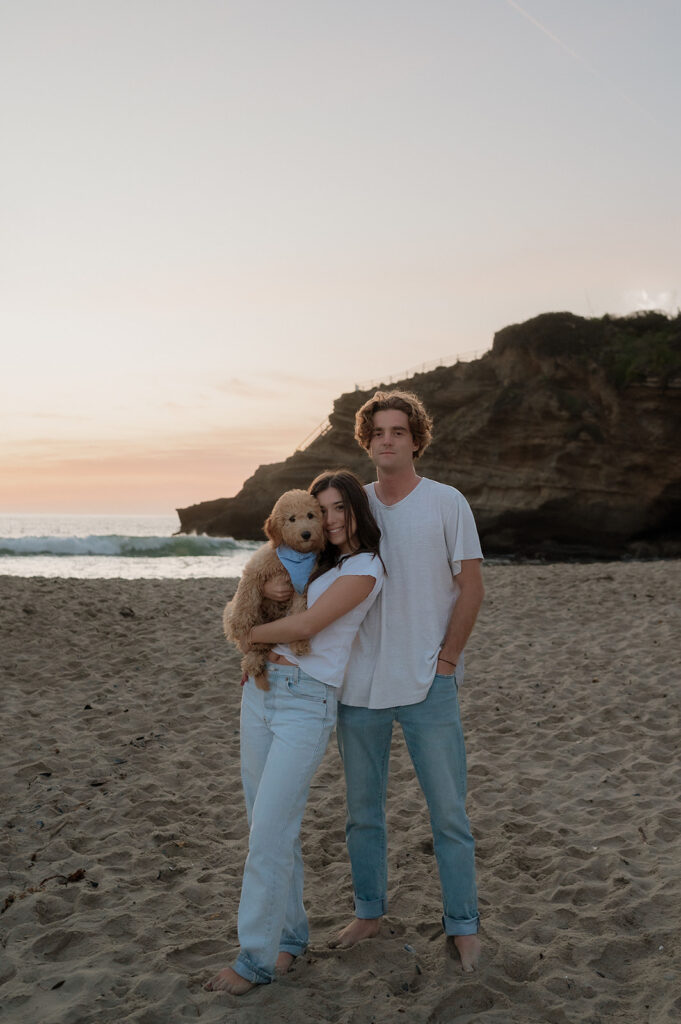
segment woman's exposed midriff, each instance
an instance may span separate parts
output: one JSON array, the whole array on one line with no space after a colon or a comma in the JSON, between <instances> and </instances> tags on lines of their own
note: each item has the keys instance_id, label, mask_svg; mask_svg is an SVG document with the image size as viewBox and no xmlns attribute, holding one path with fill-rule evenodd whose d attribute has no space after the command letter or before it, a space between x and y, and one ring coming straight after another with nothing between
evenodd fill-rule
<instances>
[{"instance_id":1,"label":"woman's exposed midriff","mask_svg":"<svg viewBox=\"0 0 681 1024\"><path fill-rule=\"evenodd\" d=\"M295 667L294 663L291 662L283 656L275 653L271 651L268 656L268 660L273 663L287 665Z\"/></svg>"}]
</instances>

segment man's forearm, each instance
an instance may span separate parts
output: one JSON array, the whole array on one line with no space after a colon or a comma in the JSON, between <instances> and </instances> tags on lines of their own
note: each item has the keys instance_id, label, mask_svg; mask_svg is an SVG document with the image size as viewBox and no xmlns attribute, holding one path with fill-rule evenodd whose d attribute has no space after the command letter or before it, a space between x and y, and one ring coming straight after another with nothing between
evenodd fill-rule
<instances>
[{"instance_id":1,"label":"man's forearm","mask_svg":"<svg viewBox=\"0 0 681 1024\"><path fill-rule=\"evenodd\" d=\"M481 579L478 581L472 580L463 588L457 600L447 629L443 646L440 653L441 659L454 667L457 663L472 631L484 597L484 588Z\"/></svg>"}]
</instances>

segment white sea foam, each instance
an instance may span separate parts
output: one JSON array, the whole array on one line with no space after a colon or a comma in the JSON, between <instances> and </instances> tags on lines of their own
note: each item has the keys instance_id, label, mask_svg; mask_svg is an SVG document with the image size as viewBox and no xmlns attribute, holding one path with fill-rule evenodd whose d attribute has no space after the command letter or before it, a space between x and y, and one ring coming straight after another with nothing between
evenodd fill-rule
<instances>
[{"instance_id":1,"label":"white sea foam","mask_svg":"<svg viewBox=\"0 0 681 1024\"><path fill-rule=\"evenodd\" d=\"M89 556L112 557L193 557L212 556L231 553L243 546L230 538L184 535L172 537L149 536L89 535L67 537L47 536L0 537L0 555L15 556L49 555L54 556Z\"/></svg>"},{"instance_id":2,"label":"white sea foam","mask_svg":"<svg viewBox=\"0 0 681 1024\"><path fill-rule=\"evenodd\" d=\"M236 541L230 538L172 534L179 524L175 517L46 515L18 516L0 515L0 574L28 577L111 578L161 578L240 577L246 562L263 541Z\"/></svg>"}]
</instances>

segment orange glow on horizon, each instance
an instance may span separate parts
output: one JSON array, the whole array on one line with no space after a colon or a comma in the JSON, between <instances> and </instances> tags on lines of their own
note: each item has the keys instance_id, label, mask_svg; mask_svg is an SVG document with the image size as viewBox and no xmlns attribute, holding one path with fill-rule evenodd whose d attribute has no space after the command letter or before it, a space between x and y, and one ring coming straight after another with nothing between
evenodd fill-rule
<instances>
[{"instance_id":1,"label":"orange glow on horizon","mask_svg":"<svg viewBox=\"0 0 681 1024\"><path fill-rule=\"evenodd\" d=\"M0 463L0 513L130 513L171 514L176 508L237 493L245 479L253 473L261 461L253 455L235 455L217 451L205 452L184 451L175 453L119 456L106 453L100 458L35 458L21 465Z\"/></svg>"}]
</instances>

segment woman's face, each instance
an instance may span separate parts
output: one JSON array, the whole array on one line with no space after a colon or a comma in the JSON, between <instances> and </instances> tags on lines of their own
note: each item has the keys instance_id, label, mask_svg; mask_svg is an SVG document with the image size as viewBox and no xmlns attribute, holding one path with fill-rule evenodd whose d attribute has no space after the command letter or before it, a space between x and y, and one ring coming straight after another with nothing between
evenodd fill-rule
<instances>
[{"instance_id":1,"label":"woman's face","mask_svg":"<svg viewBox=\"0 0 681 1024\"><path fill-rule=\"evenodd\" d=\"M339 490L334 487L329 487L316 495L322 511L325 536L330 543L339 549L341 554L350 554L356 547L356 522L351 510L347 509L343 498Z\"/></svg>"}]
</instances>

